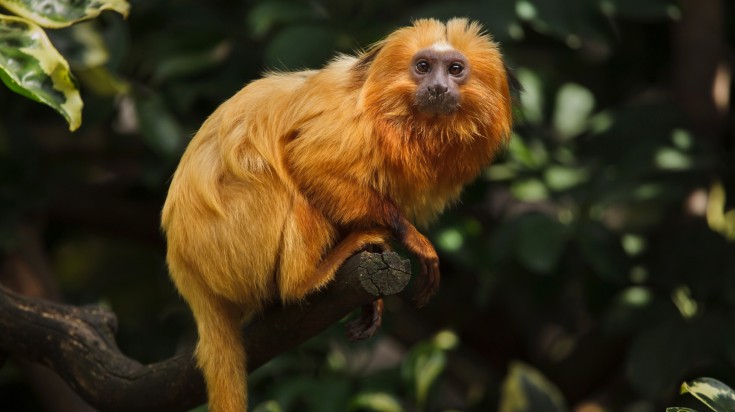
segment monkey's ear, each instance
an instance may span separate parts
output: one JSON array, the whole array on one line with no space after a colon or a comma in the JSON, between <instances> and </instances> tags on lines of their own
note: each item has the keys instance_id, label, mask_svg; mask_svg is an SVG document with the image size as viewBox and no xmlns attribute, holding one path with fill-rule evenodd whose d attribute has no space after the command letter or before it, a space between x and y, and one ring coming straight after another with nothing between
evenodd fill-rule
<instances>
[{"instance_id":1,"label":"monkey's ear","mask_svg":"<svg viewBox=\"0 0 735 412\"><path fill-rule=\"evenodd\" d=\"M384 46L380 42L372 46L360 55L358 61L354 64L354 69L358 71L363 71L367 72L372 63L375 59Z\"/></svg>"},{"instance_id":2,"label":"monkey's ear","mask_svg":"<svg viewBox=\"0 0 735 412\"><path fill-rule=\"evenodd\" d=\"M515 75L513 70L506 65L505 66L506 75L510 92L513 99L517 102L524 90L522 85L518 79Z\"/></svg>"},{"instance_id":3,"label":"monkey's ear","mask_svg":"<svg viewBox=\"0 0 735 412\"><path fill-rule=\"evenodd\" d=\"M352 68L353 79L356 87L362 87L367 78L369 70L373 62L381 50L383 46L381 43L377 43L359 55L358 59L355 63Z\"/></svg>"}]
</instances>

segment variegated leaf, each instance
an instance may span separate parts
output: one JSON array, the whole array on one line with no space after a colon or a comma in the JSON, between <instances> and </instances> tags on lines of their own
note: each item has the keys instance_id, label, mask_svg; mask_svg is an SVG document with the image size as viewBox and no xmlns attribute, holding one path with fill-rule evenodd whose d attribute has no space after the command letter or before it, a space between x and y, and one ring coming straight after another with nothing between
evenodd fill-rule
<instances>
[{"instance_id":1,"label":"variegated leaf","mask_svg":"<svg viewBox=\"0 0 735 412\"><path fill-rule=\"evenodd\" d=\"M77 129L81 123L82 100L73 79L67 62L50 42L43 29L26 19L17 17L0 15L0 77L10 89L22 95L50 106L65 117L72 131Z\"/></svg>"},{"instance_id":2,"label":"variegated leaf","mask_svg":"<svg viewBox=\"0 0 735 412\"><path fill-rule=\"evenodd\" d=\"M693 380L689 382L684 382L681 387L681 393L689 392L691 394L714 411L719 412L726 412L735 410L735 391L723 383L715 379L706 377Z\"/></svg>"},{"instance_id":3,"label":"variegated leaf","mask_svg":"<svg viewBox=\"0 0 735 412\"><path fill-rule=\"evenodd\" d=\"M130 5L127 0L0 0L0 6L5 8L19 15L27 18L44 27L51 28L58 28L70 26L76 22L93 18L97 16L104 10L113 10L127 17Z\"/></svg>"}]
</instances>

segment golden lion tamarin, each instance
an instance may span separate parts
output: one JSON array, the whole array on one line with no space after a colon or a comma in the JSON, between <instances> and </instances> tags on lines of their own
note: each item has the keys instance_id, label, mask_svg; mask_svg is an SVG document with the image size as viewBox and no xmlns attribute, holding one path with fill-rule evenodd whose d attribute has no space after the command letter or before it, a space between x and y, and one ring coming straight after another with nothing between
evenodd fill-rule
<instances>
[{"instance_id":1,"label":"golden lion tamarin","mask_svg":"<svg viewBox=\"0 0 735 412\"><path fill-rule=\"evenodd\" d=\"M447 21L418 20L412 26L399 29L355 57L341 55L320 70L270 74L247 85L210 115L189 145L173 177L161 220L169 242L167 259L173 281L193 312L200 335L195 355L206 381L211 411L219 412L244 411L247 407L245 356L241 334L241 322L273 301L295 302L330 282L339 266L352 254L370 245L385 245L391 238L406 247L420 262L416 301L423 306L439 285L438 257L431 243L412 224L427 225L490 162L509 138L512 120L509 79L500 52L479 24L461 18ZM372 334L380 323L381 302L376 302L368 322L352 324L351 336L361 338Z\"/></svg>"}]
</instances>

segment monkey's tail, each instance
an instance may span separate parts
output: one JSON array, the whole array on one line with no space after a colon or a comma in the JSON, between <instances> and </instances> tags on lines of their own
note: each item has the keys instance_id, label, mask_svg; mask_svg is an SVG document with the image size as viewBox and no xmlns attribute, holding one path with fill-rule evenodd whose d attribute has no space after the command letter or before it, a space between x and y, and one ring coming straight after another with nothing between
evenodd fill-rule
<instances>
[{"instance_id":1,"label":"monkey's tail","mask_svg":"<svg viewBox=\"0 0 735 412\"><path fill-rule=\"evenodd\" d=\"M247 387L246 356L242 336L241 323L242 315L237 307L219 298L210 297L191 305L195 316L199 335L199 339L195 353L198 364L203 373L206 382L209 401L209 412L240 412L247 411Z\"/></svg>"}]
</instances>

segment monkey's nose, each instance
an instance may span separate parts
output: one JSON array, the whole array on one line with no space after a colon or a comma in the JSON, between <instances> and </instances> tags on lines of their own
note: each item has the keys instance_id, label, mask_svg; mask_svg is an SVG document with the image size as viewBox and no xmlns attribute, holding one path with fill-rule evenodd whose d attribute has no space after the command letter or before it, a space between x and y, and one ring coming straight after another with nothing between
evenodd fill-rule
<instances>
[{"instance_id":1,"label":"monkey's nose","mask_svg":"<svg viewBox=\"0 0 735 412\"><path fill-rule=\"evenodd\" d=\"M437 97L447 92L448 88L446 85L440 84L436 84L428 86L428 90L431 96L433 97Z\"/></svg>"}]
</instances>

